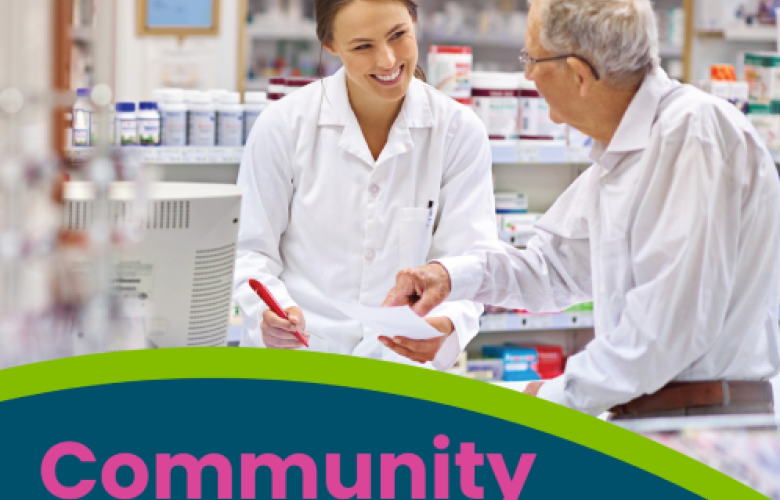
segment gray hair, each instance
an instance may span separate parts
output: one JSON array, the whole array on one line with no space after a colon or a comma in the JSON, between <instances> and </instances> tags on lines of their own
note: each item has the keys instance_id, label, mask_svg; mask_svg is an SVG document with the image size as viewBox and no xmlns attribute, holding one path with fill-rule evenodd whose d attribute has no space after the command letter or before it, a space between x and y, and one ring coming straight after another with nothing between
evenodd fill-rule
<instances>
[{"instance_id":1,"label":"gray hair","mask_svg":"<svg viewBox=\"0 0 780 500\"><path fill-rule=\"evenodd\" d=\"M639 84L645 76L659 67L657 23L650 0L536 0L541 27L540 42L545 49L556 54L575 53L584 57L593 64L608 85L618 88L628 87ZM534 0L529 0L529 6Z\"/></svg>"}]
</instances>

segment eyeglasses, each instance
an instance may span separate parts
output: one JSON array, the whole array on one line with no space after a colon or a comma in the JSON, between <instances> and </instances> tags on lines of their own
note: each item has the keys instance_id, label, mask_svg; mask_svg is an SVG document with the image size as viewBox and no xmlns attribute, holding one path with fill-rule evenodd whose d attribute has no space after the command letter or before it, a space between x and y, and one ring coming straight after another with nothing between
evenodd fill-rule
<instances>
[{"instance_id":1,"label":"eyeglasses","mask_svg":"<svg viewBox=\"0 0 780 500\"><path fill-rule=\"evenodd\" d=\"M525 67L529 67L538 63L564 59L571 57L577 58L588 66L592 72L596 80L600 79L599 73L593 65L586 59L584 57L577 54L567 54L551 57L536 59L530 56L528 52L524 49L520 52L519 62Z\"/></svg>"}]
</instances>

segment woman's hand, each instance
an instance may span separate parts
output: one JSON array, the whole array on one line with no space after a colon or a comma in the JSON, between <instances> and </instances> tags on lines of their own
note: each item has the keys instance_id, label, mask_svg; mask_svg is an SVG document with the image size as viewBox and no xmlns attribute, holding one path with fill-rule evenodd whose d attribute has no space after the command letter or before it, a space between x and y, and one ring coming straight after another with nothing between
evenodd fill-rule
<instances>
[{"instance_id":1,"label":"woman's hand","mask_svg":"<svg viewBox=\"0 0 780 500\"><path fill-rule=\"evenodd\" d=\"M399 336L392 338L380 336L379 340L382 344L400 355L422 364L433 360L436 356L441 347L447 339L454 331L454 326L449 317L431 317L423 319L444 335L435 338L424 340L414 340Z\"/></svg>"},{"instance_id":2,"label":"woman's hand","mask_svg":"<svg viewBox=\"0 0 780 500\"><path fill-rule=\"evenodd\" d=\"M295 336L293 332L297 331L301 332L302 336L309 342L311 335L305 331L305 322L303 312L299 307L291 307L285 310L289 320L285 320L277 315L269 309L262 311L260 322L260 327L264 344L269 348L286 349L297 349L305 346Z\"/></svg>"}]
</instances>

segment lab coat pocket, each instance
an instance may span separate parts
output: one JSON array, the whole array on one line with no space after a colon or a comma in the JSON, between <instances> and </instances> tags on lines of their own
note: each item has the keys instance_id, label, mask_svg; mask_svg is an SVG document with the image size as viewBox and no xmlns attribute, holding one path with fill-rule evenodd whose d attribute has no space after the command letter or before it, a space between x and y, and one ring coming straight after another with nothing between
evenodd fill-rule
<instances>
[{"instance_id":1,"label":"lab coat pocket","mask_svg":"<svg viewBox=\"0 0 780 500\"><path fill-rule=\"evenodd\" d=\"M432 225L429 225L429 209L425 208L401 208L399 215L399 237L400 251L399 270L426 264L427 256L430 250L432 234Z\"/></svg>"}]
</instances>

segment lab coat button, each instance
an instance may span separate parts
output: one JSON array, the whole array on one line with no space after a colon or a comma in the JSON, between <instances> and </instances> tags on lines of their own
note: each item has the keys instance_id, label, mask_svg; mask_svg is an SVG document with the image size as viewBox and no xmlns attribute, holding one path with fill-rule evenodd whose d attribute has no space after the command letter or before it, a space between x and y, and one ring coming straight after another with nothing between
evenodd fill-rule
<instances>
[{"instance_id":1,"label":"lab coat button","mask_svg":"<svg viewBox=\"0 0 780 500\"><path fill-rule=\"evenodd\" d=\"M369 187L369 191L372 196L376 197L382 189L376 184L371 184Z\"/></svg>"},{"instance_id":2,"label":"lab coat button","mask_svg":"<svg viewBox=\"0 0 780 500\"><path fill-rule=\"evenodd\" d=\"M365 253L365 258L369 260L373 260L376 256L376 254L375 250L371 249L367 249Z\"/></svg>"}]
</instances>

